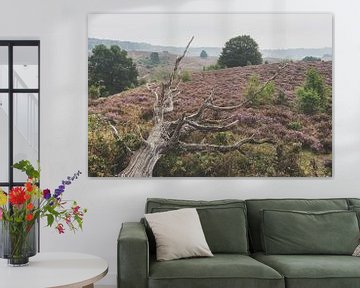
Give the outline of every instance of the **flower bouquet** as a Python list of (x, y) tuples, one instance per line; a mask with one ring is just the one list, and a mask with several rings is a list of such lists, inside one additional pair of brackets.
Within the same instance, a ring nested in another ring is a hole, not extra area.
[(81, 209), (79, 205), (74, 201), (69, 202), (63, 199), (63, 194), (67, 186), (69, 185), (80, 176), (81, 172), (79, 171), (72, 176), (67, 177), (53, 192), (48, 189), (41, 190), (38, 185), (40, 177), (40, 169), (35, 169), (29, 161), (23, 160), (13, 165), (13, 167), (20, 170), (26, 174), (28, 178), (23, 187), (12, 187), (7, 195), (0, 187), (0, 224), (1, 228), (0, 249), (0, 257), (8, 259), (8, 264), (16, 266), (28, 264), (29, 257), (36, 255), (36, 239), (35, 226), (39, 218), (46, 218), (47, 226), (54, 227), (60, 235), (65, 232), (66, 226), (71, 231), (82, 229), (83, 219), (86, 209)]

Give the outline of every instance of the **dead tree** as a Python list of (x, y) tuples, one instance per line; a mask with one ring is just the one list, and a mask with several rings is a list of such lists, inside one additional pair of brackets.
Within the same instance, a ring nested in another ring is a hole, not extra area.
[[(163, 82), (160, 86), (150, 85), (147, 86), (148, 90), (154, 95), (155, 99), (153, 106), (153, 119), (154, 125), (146, 139), (142, 138), (143, 144), (138, 150), (132, 153), (130, 161), (128, 165), (119, 175), (121, 177), (151, 177), (155, 166), (159, 159), (170, 150), (176, 147), (180, 148), (184, 151), (194, 152), (199, 151), (216, 152), (228, 152), (241, 149), (244, 144), (259, 144), (272, 141), (269, 139), (257, 139), (253, 136), (241, 140), (230, 145), (218, 145), (202, 143), (188, 143), (181, 141), (182, 137), (193, 131), (212, 132), (218, 132), (231, 130), (239, 124), (239, 120), (231, 121), (235, 117), (229, 117), (227, 124), (226, 121), (219, 121), (214, 124), (208, 124), (209, 122), (202, 119), (206, 111), (223, 112), (231, 112), (247, 104), (246, 100), (234, 106), (218, 106), (213, 103), (213, 90), (209, 97), (205, 100), (195, 113), (188, 115), (183, 114), (175, 121), (166, 120), (165, 115), (174, 109), (173, 100), (180, 92), (178, 88), (180, 83), (178, 75), (179, 64), (185, 56), (194, 37), (192, 37), (181, 56), (176, 59), (174, 68), (167, 82)], [(261, 93), (270, 82), (272, 80), (276, 78), (280, 71), (280, 70), (264, 83), (255, 94)]]

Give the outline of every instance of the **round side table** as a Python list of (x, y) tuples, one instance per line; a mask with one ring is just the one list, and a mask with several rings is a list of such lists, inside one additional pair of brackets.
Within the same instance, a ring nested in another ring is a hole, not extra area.
[(39, 253), (35, 256), (30, 258), (29, 266), (17, 267), (9, 267), (5, 259), (0, 259), (0, 287), (13, 288), (94, 288), (93, 284), (105, 276), (108, 271), (108, 265), (106, 261), (99, 257), (85, 254), (64, 252), (64, 253), (56, 252), (58, 253)]

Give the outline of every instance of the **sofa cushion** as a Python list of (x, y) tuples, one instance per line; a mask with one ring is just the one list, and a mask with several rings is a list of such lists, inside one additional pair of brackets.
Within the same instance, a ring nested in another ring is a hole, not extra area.
[[(146, 213), (150, 213), (163, 212), (176, 209), (185, 208), (197, 208), (204, 234), (210, 249), (213, 253), (231, 253), (248, 254), (247, 220), (247, 216), (245, 202), (241, 200), (227, 200), (205, 201), (180, 200), (166, 199), (156, 199), (152, 198), (147, 200)], [(149, 235), (149, 239), (152, 239), (152, 235), (148, 230)]]
[(156, 254), (157, 260), (161, 261), (178, 259), (181, 258), (198, 257), (213, 256), (213, 255), (209, 248), (205, 238), (197, 211), (195, 208), (186, 208), (177, 210), (158, 213), (145, 214), (145, 217), (155, 237), (157, 246)]
[(360, 198), (348, 198), (347, 201), (348, 201), (348, 205), (351, 206), (360, 206)]
[(216, 254), (212, 257), (206, 259), (202, 258), (184, 259), (172, 261), (158, 262), (154, 260), (150, 261), (149, 284), (149, 288), (213, 288), (233, 288), (237, 287), (258, 288), (285, 288), (284, 279), (277, 271), (245, 255), (225, 254)]
[(360, 205), (358, 206), (351, 205), (349, 208), (350, 211), (354, 211), (356, 213), (358, 221), (359, 229), (360, 227)]
[(276, 210), (262, 210), (262, 232), (264, 248), (266, 254), (307, 254), (352, 255), (359, 242), (359, 236), (360, 236), (357, 217), (355, 212), (346, 210), (338, 211), (311, 212)]
[(360, 287), (360, 258), (358, 257), (338, 255), (266, 255), (263, 253), (256, 253), (251, 256), (257, 260), (273, 268), (285, 277), (286, 288), (316, 288), (320, 287), (333, 288), (356, 288)]
[(248, 217), (249, 230), (251, 247), (254, 252), (258, 251), (262, 251), (261, 238), (261, 228), (260, 230), (261, 216), (260, 211), (266, 209), (292, 210), (307, 211), (317, 211), (340, 210), (348, 210), (347, 199), (255, 199), (253, 200), (246, 200), (246, 202)]

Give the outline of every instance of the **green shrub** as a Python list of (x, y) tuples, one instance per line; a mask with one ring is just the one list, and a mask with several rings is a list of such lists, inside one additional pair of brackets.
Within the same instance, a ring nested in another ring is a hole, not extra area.
[(96, 83), (97, 84), (90, 85), (88, 89), (88, 96), (92, 99), (97, 99), (105, 94), (105, 87), (103, 85)]
[[(284, 144), (285, 143), (276, 145), (268, 144), (255, 145), (251, 144), (244, 145), (241, 152), (237, 150), (225, 153), (217, 152), (207, 152), (187, 153), (176, 148), (160, 158), (154, 169), (153, 176), (168, 177), (199, 177), (203, 176), (208, 177), (253, 177), (257, 176), (268, 177), (293, 177), (316, 176), (331, 176), (331, 168), (325, 167), (323, 155), (317, 155), (310, 152), (303, 151), (302, 147), (300, 143)], [(225, 135), (219, 133), (220, 140), (227, 142), (228, 136), (221, 138)]]
[(215, 133), (210, 136), (212, 144), (219, 145), (227, 145), (231, 144), (234, 140), (234, 136), (232, 132), (227, 131), (225, 132), (219, 132)]
[(218, 64), (212, 64), (214, 65), (205, 66), (203, 67), (203, 71), (211, 71), (223, 69), (224, 67)]
[(322, 112), (327, 111), (330, 107), (330, 88), (325, 82), (323, 78), (316, 69), (312, 68), (307, 71), (305, 81), (303, 86), (296, 89), (295, 93), (296, 91), (298, 109), (302, 112), (306, 114), (314, 114), (318, 112)]
[[(179, 150), (174, 150), (160, 158), (154, 169), (154, 176), (191, 177), (208, 177), (251, 176), (275, 176), (276, 153), (272, 145), (266, 144), (261, 145), (246, 145), (244, 154), (239, 151), (234, 151), (226, 153), (216, 152), (209, 152), (185, 153)], [(229, 135), (219, 133), (217, 137), (221, 137), (218, 140), (227, 142)]]
[(183, 82), (187, 82), (191, 80), (189, 71), (185, 70), (184, 70), (181, 75), (181, 79)]
[(321, 110), (321, 102), (322, 104), (321, 98), (317, 92), (315, 90), (311, 89), (307, 89), (303, 87), (301, 87), (296, 90), (297, 99), (298, 103), (298, 109), (302, 112), (309, 115), (315, 114)]
[(109, 177), (116, 176), (121, 170), (125, 169), (128, 162), (129, 153), (126, 146), (133, 150), (138, 149), (141, 143), (139, 138), (136, 134), (128, 133), (122, 136), (122, 141), (117, 137), (107, 121), (94, 114), (90, 114), (88, 117), (88, 173), (90, 177)]
[(88, 94), (91, 99), (96, 99), (100, 97), (100, 88), (99, 86), (91, 85), (90, 85), (88, 89)]
[(287, 127), (292, 130), (298, 131), (301, 130), (302, 126), (301, 123), (300, 123), (296, 121), (294, 122), (290, 122)]
[(260, 83), (258, 76), (255, 74), (250, 77), (250, 78), (245, 89), (244, 95), (246, 100), (247, 100), (250, 105), (257, 106), (265, 104), (270, 104), (273, 100), (273, 96), (275, 92), (275, 85), (273, 81), (270, 81), (263, 89), (260, 87), (264, 84)]
[(330, 94), (330, 90), (328, 86), (325, 82), (323, 78), (318, 71), (314, 68), (310, 68), (307, 72), (306, 76), (306, 80), (304, 86), (305, 89), (310, 90), (312, 89), (318, 93), (323, 103), (327, 101)]

